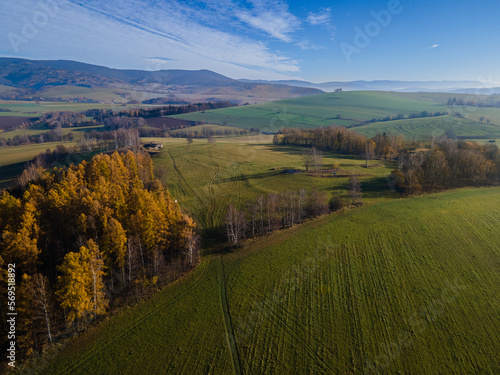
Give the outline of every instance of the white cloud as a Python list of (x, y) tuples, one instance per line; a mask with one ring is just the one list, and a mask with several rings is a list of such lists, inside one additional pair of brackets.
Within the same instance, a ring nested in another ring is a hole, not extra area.
[(435, 44), (431, 46), (431, 50), (432, 49), (439, 47), (439, 44)]
[(333, 42), (336, 42), (336, 28), (334, 28), (332, 32), (331, 30), (330, 36), (330, 40)]
[(324, 49), (324, 47), (316, 45), (309, 40), (305, 39), (307, 40), (303, 40), (295, 44), (295, 45), (299, 47), (303, 50), (319, 50)]
[(319, 12), (315, 13), (310, 11), (306, 20), (308, 23), (314, 26), (317, 25), (329, 25), (331, 21), (331, 8), (324, 8)]
[(253, 27), (267, 33), (271, 36), (285, 42), (290, 42), (291, 38), (289, 34), (293, 31), (296, 21), (295, 16), (284, 15), (280, 15), (270, 12), (261, 13), (257, 15), (253, 15), (248, 12), (243, 12), (238, 14), (239, 19)]
[[(232, 26), (220, 27), (221, 23), (236, 22), (242, 27), (235, 14), (234, 5), (228, 1), (220, 1), (224, 9), (219, 17), (214, 10), (192, 7), (174, 0), (159, 4), (145, 0), (119, 0), (106, 3), (96, 0), (60, 0), (60, 12), (26, 44), (21, 45), (19, 53), (15, 54), (6, 38), (0, 38), (0, 50), (12, 51), (11, 56), (41, 59), (68, 59), (120, 68), (151, 69), (210, 69), (232, 77), (274, 79), (288, 78), (299, 71), (298, 63), (279, 52), (270, 50), (264, 44), (245, 35), (235, 33)], [(22, 17), (32, 18), (37, 0), (18, 0), (14, 2), (8, 2), (5, 11), (10, 22), (0, 23), (0, 34), (6, 35), (12, 30), (21, 33)], [(283, 22), (268, 31), (286, 39), (289, 31), (287, 22)], [(214, 17), (214, 27), (210, 22), (210, 16)]]
[(285, 42), (291, 42), (292, 39), (290, 35), (292, 33), (300, 26), (300, 21), (292, 14), (288, 10), (287, 4), (280, 1), (252, 0), (253, 8), (237, 12), (236, 15), (238, 19), (254, 28), (265, 32), (274, 38), (278, 39)]

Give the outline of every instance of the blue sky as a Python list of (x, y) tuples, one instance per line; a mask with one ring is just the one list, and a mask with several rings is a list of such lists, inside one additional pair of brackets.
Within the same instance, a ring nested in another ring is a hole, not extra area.
[(36, 59), (68, 59), (117, 68), (156, 70), (163, 69), (209, 69), (233, 78), (266, 79), (303, 79), (315, 82), (357, 80), (479, 80), (488, 86), (500, 81), (500, 21), (500, 3), (496, 0), (460, 0), (320, 1), (251, 0), (247, 1), (223, 0), (206, 1), (196, 0), (115, 0), (106, 2), (101, 0), (2, 0), (0, 11), (0, 55)]

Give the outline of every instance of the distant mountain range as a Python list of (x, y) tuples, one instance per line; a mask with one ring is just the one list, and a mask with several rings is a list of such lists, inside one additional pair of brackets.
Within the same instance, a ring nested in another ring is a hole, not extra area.
[(247, 103), (251, 104), (323, 93), (341, 89), (345, 91), (354, 90), (367, 90), (413, 92), (433, 92), (491, 94), (500, 93), (500, 88), (485, 88), (479, 81), (394, 81), (388, 80), (314, 83), (298, 80), (267, 81), (263, 80), (236, 80), (208, 70), (168, 70), (152, 71), (115, 69), (73, 61), (59, 60), (30, 60), (14, 58), (0, 58), (0, 98), (54, 100), (103, 101), (122, 103), (133, 101), (152, 103), (182, 103), (206, 101), (232, 101), (240, 104)]
[(500, 87), (485, 87), (484, 83), (477, 81), (397, 81), (391, 80), (361, 81), (350, 81), (346, 82), (340, 81), (336, 81), (321, 83), (314, 83), (306, 81), (296, 80), (280, 80), (276, 81), (256, 80), (240, 80), (244, 82), (254, 82), (273, 84), (282, 84), (300, 87), (307, 87), (316, 88), (327, 92), (331, 92), (339, 88), (345, 91), (362, 91), (366, 90), (387, 91), (410, 92), (436, 92), (457, 93), (492, 94), (496, 94), (500, 93)]
[[(164, 97), (166, 101), (170, 100), (181, 100), (189, 102), (204, 100), (231, 100), (241, 102), (258, 102), (323, 93), (320, 89), (274, 83), (246, 82), (232, 79), (208, 70), (169, 70), (151, 71), (114, 69), (72, 61), (58, 60), (49, 60), (45, 61), (10, 58), (0, 58), (0, 85), (4, 85), (1, 92), (9, 92), (8, 87), (12, 88), (13, 93), (21, 93), (40, 96), (48, 99), (57, 95), (68, 98), (79, 93), (74, 87), (82, 88), (80, 93), (87, 98), (92, 95), (91, 89), (109, 89), (109, 98), (121, 97), (123, 101), (140, 99), (145, 100)], [(105, 90), (99, 90), (99, 98), (105, 97)], [(71, 87), (71, 90), (62, 90), (61, 87)]]

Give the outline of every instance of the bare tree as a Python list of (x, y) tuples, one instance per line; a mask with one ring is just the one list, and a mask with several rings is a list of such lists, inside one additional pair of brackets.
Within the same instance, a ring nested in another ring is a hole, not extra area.
[(348, 187), (350, 195), (352, 199), (352, 204), (360, 203), (362, 200), (361, 185), (357, 176), (351, 176), (349, 180), (349, 184)]
[(34, 297), (34, 302), (38, 310), (39, 314), (37, 314), (45, 323), (47, 334), (47, 338), (52, 346), (52, 340), (50, 320), (51, 310), (51, 305), (50, 292), (48, 288), (49, 284), (47, 277), (39, 273), (38, 273), (33, 276), (32, 292)]
[(313, 166), (314, 164), (315, 172), (318, 173), (320, 166), (321, 168), (323, 157), (322, 152), (315, 147), (313, 147), (310, 151), (312, 162)]
[(263, 195), (259, 195), (257, 198), (257, 203), (259, 211), (260, 225), (260, 234), (263, 234), (264, 230), (264, 211), (266, 200), (265, 196)]
[(196, 252), (199, 246), (199, 242), (200, 240), (199, 236), (195, 234), (191, 229), (187, 235), (186, 234), (185, 242), (186, 250), (188, 258), (188, 262), (191, 266), (195, 261), (195, 256), (197, 252)]
[(271, 231), (274, 224), (276, 211), (277, 201), (278, 203), (278, 198), (277, 194), (273, 193), (272, 193), (267, 196), (266, 201), (266, 212), (268, 224), (268, 231)]
[(313, 159), (309, 149), (303, 155), (303, 162), (306, 169), (306, 173), (309, 169), (309, 167), (313, 165)]
[(374, 159), (375, 155), (375, 142), (374, 142), (370, 139), (368, 139), (365, 145), (365, 153), (366, 163), (366, 167), (368, 167), (368, 161)]
[(226, 216), (226, 223), (227, 235), (229, 243), (233, 246), (237, 246), (245, 233), (246, 225), (245, 214), (243, 211), (239, 211), (231, 204), (229, 204), (228, 209)]
[(392, 134), (389, 138), (390, 150), (390, 160), (394, 160), (396, 155), (400, 153), (402, 148), (403, 148), (403, 135), (401, 134), (397, 136)]
[(326, 203), (326, 198), (325, 194), (320, 192), (317, 188), (313, 188), (309, 193), (307, 210), (310, 215), (317, 216), (324, 214), (328, 211), (328, 207)]
[(255, 237), (255, 233), (256, 225), (257, 220), (259, 211), (259, 207), (257, 203), (250, 201), (252, 202), (248, 202), (248, 212), (250, 216), (252, 235), (252, 237)]
[(302, 188), (301, 188), (298, 193), (297, 198), (297, 203), (296, 207), (297, 213), (297, 222), (300, 224), (304, 215), (307, 195), (307, 193), (306, 189)]

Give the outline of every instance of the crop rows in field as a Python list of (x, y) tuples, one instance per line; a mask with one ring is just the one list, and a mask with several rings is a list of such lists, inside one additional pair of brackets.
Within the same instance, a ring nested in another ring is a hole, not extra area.
[(395, 135), (403, 134), (406, 139), (427, 139), (432, 136), (437, 137), (445, 135), (447, 131), (452, 131), (457, 137), (475, 139), (496, 138), (500, 138), (500, 126), (492, 124), (482, 123), (452, 116), (421, 118), (389, 121), (380, 123), (375, 123), (363, 126), (357, 127), (354, 130), (362, 134), (372, 137), (378, 133), (396, 134)]
[(297, 127), (301, 128), (327, 126), (333, 123), (342, 126), (346, 126), (369, 120), (373, 118), (382, 118), (388, 115), (395, 116), (400, 113), (408, 115), (412, 113), (419, 113), (425, 110), (431, 112), (447, 111), (444, 105), (433, 102), (406, 98), (404, 94), (396, 96), (391, 93), (373, 92), (345, 92), (341, 93), (332, 93), (279, 101), (250, 106), (236, 107), (175, 116), (176, 118), (200, 121), (204, 119), (208, 122), (223, 125), (229, 125), (250, 128), (256, 128), (267, 131), (276, 131), (284, 127)]
[[(206, 121), (217, 124), (259, 129), (264, 131), (275, 132), (282, 128), (313, 128), (332, 125), (347, 126), (358, 125), (362, 122), (402, 114), (407, 117), (413, 113), (419, 114), (423, 111), (432, 112), (450, 112), (451, 116), (443, 116), (406, 119), (391, 121), (381, 121), (357, 127), (353, 130), (371, 136), (380, 133), (404, 134), (407, 138), (426, 138), (444, 135), (447, 130), (453, 130), (456, 136), (473, 139), (500, 138), (500, 126), (494, 125), (500, 123), (500, 108), (483, 108), (448, 106), (444, 104), (452, 94), (415, 93), (363, 92), (345, 92), (318, 95), (279, 101), (251, 106), (235, 107), (176, 116), (176, 118), (197, 121)], [(457, 111), (466, 117), (464, 119), (454, 115)]]
[[(62, 374), (69, 368), (74, 375), (88, 373), (97, 368), (102, 374), (121, 373), (195, 374), (202, 373), (233, 374), (237, 372), (227, 336), (230, 330), (234, 335), (234, 348), (242, 374), (339, 373), (499, 373), (500, 363), (497, 354), (500, 323), (498, 319), (500, 284), (500, 233), (497, 229), (500, 224), (500, 191), (491, 188), (462, 190), (397, 201), (388, 201), (319, 220), (272, 235), (236, 252), (205, 261), (193, 275), (166, 288), (161, 294), (132, 310), (111, 319), (74, 342), (57, 357), (43, 373)], [(225, 293), (226, 311), (221, 293)], [(225, 318), (229, 314), (230, 326)]]

